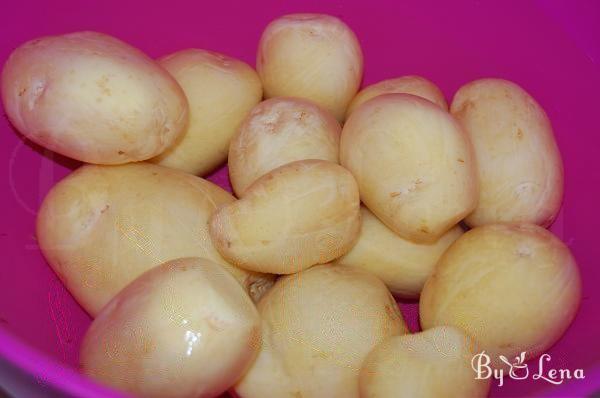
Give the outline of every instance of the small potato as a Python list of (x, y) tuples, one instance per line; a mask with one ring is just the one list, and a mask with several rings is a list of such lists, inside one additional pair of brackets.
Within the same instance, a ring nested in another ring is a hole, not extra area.
[(361, 206), (361, 218), (362, 224), (360, 234), (356, 243), (348, 253), (337, 259), (334, 263), (365, 269), (380, 278), (387, 286), (393, 294), (405, 298), (417, 298), (421, 291), (426, 280), (432, 272), (437, 262), (447, 248), (464, 233), (462, 229), (458, 224), (440, 237), (434, 244), (420, 244), (404, 239), (389, 229), (366, 208)]
[(478, 207), (466, 219), (467, 225), (478, 226), (494, 223), (532, 223), (547, 227), (553, 222), (560, 208), (563, 192), (563, 167), (550, 122), (541, 106), (526, 92), (519, 86), (509, 81), (498, 79), (480, 79), (472, 82), (460, 88), (452, 101), (451, 112), (463, 125), (470, 137), (475, 150), (481, 187)]
[(430, 81), (422, 77), (413, 75), (409, 75), (382, 81), (368, 86), (360, 91), (354, 98), (347, 109), (346, 118), (359, 106), (369, 100), (383, 94), (398, 93), (412, 94), (426, 99), (436, 104), (445, 110), (448, 110), (448, 106), (444, 96), (440, 89)]
[(455, 326), (462, 329), (478, 341), (491, 358), (493, 366), (505, 366), (499, 359), (500, 354), (512, 359), (525, 350), (528, 360), (544, 352), (559, 339), (575, 316), (581, 297), (581, 286), (578, 268), (568, 248), (557, 238), (545, 229), (532, 224), (517, 225), (492, 225), (475, 228), (467, 232), (452, 245), (441, 258), (433, 274), (427, 281), (422, 292), (420, 302), (420, 318), (423, 329), (444, 325)]
[(451, 115), (430, 101), (408, 94), (385, 94), (368, 101), (355, 110), (344, 126), (341, 137), (340, 156), (341, 164), (352, 172), (358, 183), (362, 201), (377, 217), (396, 233), (405, 239), (420, 243), (433, 243), (475, 208), (478, 195), (478, 188), (475, 159), (468, 137)]
[(359, 398), (358, 380), (361, 364), (373, 347), (390, 336), (408, 333), (407, 327), (393, 298), (380, 280), (365, 271), (353, 268), (328, 265), (319, 265), (296, 274), (282, 277), (257, 305), (263, 321), (261, 351), (249, 370), (234, 387), (235, 392), (242, 398), (288, 397), (317, 398)]
[(441, 326), (416, 334), (390, 337), (375, 347), (366, 358), (360, 373), (360, 398), (467, 398), (486, 398), (491, 384), (489, 379), (476, 379), (471, 364), (472, 357), (478, 353), (475, 341), (468, 337), (461, 331), (453, 327)]
[(241, 270), (229, 264), (218, 254), (209, 237), (207, 221), (217, 206), (235, 201), (234, 197), (214, 184), (200, 178), (172, 169), (145, 163), (133, 163), (119, 166), (104, 166), (88, 165), (80, 168), (54, 186), (45, 199), (38, 214), (37, 235), (39, 245), (46, 259), (79, 303), (93, 316), (125, 286), (145, 271), (163, 262), (182, 257), (203, 257), (216, 262), (228, 269), (249, 293), (258, 298), (273, 282), (273, 277)]
[(260, 349), (260, 316), (251, 300), (231, 275), (219, 265), (208, 260), (199, 258), (185, 258), (171, 261), (156, 267), (140, 276), (113, 298), (94, 321), (85, 336), (81, 347), (80, 360), (83, 372), (100, 382), (140, 397), (175, 398), (207, 398), (219, 396), (241, 377), (254, 360)]
[(12, 124), (29, 139), (53, 151), (84, 162), (103, 164), (119, 164), (148, 159), (159, 154), (172, 144), (183, 132), (188, 119), (188, 106), (184, 93), (177, 83), (168, 73), (142, 52), (115, 38), (96, 32), (79, 32), (58, 36), (48, 36), (25, 43), (13, 52), (4, 66), (1, 87), (4, 108)]
[(283, 98), (279, 97), (264, 101), (254, 108), (232, 140), (229, 150), (228, 166), (232, 186), (239, 198), (249, 185), (264, 174), (280, 166), (294, 161), (306, 159), (321, 159), (339, 163), (339, 137), (341, 133), (341, 127), (334, 117), (314, 103), (296, 98)]
[(262, 98), (262, 86), (257, 73), (246, 63), (224, 55), (199, 49), (187, 49), (161, 58), (158, 62), (171, 73), (183, 89), (188, 99), (190, 111), (190, 121), (184, 134), (174, 145), (151, 161), (155, 163), (182, 170), (192, 174), (205, 175), (227, 159), (228, 147), (231, 139), (244, 119), (250, 111)]
[(264, 31), (259, 43), (257, 59), (257, 69), (262, 81), (266, 98), (285, 96), (308, 98), (331, 112), (339, 121), (343, 120), (348, 105), (356, 93), (361, 83), (363, 70), (363, 58), (361, 48), (355, 35), (349, 27), (340, 20), (332, 16), (319, 14), (294, 14), (281, 17), (271, 22)]
[(210, 218), (209, 232), (215, 246), (224, 258), (235, 265), (248, 270), (278, 274), (294, 273), (317, 264), (324, 264), (344, 254), (351, 248), (359, 234), (360, 226), (360, 204), (357, 184), (349, 172), (337, 164), (321, 160), (301, 160), (279, 167), (260, 178), (247, 189), (242, 199), (220, 207)]

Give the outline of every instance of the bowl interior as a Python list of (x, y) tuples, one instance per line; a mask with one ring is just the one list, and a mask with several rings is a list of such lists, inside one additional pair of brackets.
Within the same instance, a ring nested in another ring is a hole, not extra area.
[[(114, 35), (157, 57), (180, 49), (192, 47), (210, 49), (237, 57), (253, 65), (257, 42), (265, 25), (279, 15), (295, 12), (322, 12), (340, 17), (352, 27), (361, 42), (365, 58), (365, 85), (387, 78), (410, 74), (424, 75), (440, 86), (449, 100), (460, 85), (480, 77), (500, 77), (515, 81), (532, 94), (543, 106), (551, 119), (564, 161), (566, 185), (563, 210), (551, 230), (568, 244), (577, 258), (583, 277), (584, 294), (580, 312), (563, 339), (550, 350), (553, 368), (585, 369), (587, 380), (568, 386), (555, 386), (541, 380), (509, 381), (502, 387), (494, 387), (493, 396), (522, 396), (532, 393), (570, 396), (576, 391), (600, 390), (600, 378), (590, 377), (600, 369), (600, 323), (598, 318), (600, 273), (595, 263), (599, 254), (595, 233), (600, 220), (597, 204), (600, 182), (596, 152), (600, 140), (597, 127), (600, 47), (600, 28), (592, 23), (600, 7), (592, 1), (570, 5), (566, 2), (550, 1), (509, 3), (464, 1), (458, 2), (365, 2), (355, 1), (326, 3), (315, 0), (287, 2), (272, 0), (260, 2), (182, 2), (154, 6), (146, 2), (105, 1), (96, 3), (69, 0), (54, 4), (42, 1), (12, 2), (3, 9), (3, 34), (0, 40), (0, 63), (4, 61), (16, 46), (35, 37), (81, 30), (95, 30)], [(37, 210), (44, 196), (54, 183), (78, 166), (78, 162), (56, 155), (25, 140), (3, 118), (0, 122), (0, 184), (2, 188), (0, 246), (3, 257), (0, 276), (0, 353), (39, 378), (53, 380), (64, 371), (63, 383), (87, 389), (84, 379), (64, 369), (76, 367), (78, 346), (90, 319), (64, 288), (44, 260), (36, 243), (34, 225)], [(417, 327), (416, 303), (403, 303), (402, 308), (413, 328)], [(209, 178), (228, 188), (227, 172), (224, 167)], [(27, 347), (27, 355), (9, 357)], [(24, 346), (11, 339), (16, 336)]]

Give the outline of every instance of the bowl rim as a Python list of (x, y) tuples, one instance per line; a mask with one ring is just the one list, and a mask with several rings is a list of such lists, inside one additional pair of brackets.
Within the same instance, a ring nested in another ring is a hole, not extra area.
[(8, 361), (9, 365), (15, 366), (31, 378), (32, 382), (39, 383), (42, 389), (44, 385), (57, 392), (75, 397), (98, 398), (123, 398), (127, 396), (97, 383), (88, 378), (69, 366), (65, 366), (45, 353), (29, 345), (4, 327), (0, 326), (0, 356)]

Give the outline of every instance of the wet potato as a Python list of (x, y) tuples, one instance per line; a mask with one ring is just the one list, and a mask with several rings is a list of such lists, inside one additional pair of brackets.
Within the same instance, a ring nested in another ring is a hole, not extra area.
[(183, 258), (164, 263), (143, 274), (120, 292), (104, 307), (87, 332), (82, 343), (80, 358), (82, 371), (99, 382), (142, 397), (153, 398), (207, 398), (218, 397), (240, 378), (256, 357), (260, 347), (260, 317), (253, 303), (238, 283), (221, 265), (199, 258)]

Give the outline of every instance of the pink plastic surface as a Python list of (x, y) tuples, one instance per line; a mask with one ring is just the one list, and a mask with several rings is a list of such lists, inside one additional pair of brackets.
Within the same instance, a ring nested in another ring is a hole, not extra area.
[[(322, 0), (292, 1), (271, 0), (259, 2), (197, 1), (151, 3), (106, 0), (95, 2), (74, 0), (56, 2), (38, 1), (5, 3), (1, 12), (0, 59), (2, 63), (16, 46), (35, 37), (81, 30), (97, 30), (119, 37), (156, 57), (187, 47), (205, 48), (229, 54), (253, 64), (258, 39), (263, 28), (273, 17), (292, 12), (321, 12), (338, 16), (348, 23), (359, 37), (365, 56), (365, 84), (405, 74), (419, 74), (430, 78), (442, 88), (449, 100), (460, 85), (480, 77), (501, 77), (515, 81), (537, 98), (552, 120), (565, 165), (566, 187), (563, 210), (552, 230), (568, 244), (576, 256), (583, 276), (584, 295), (579, 315), (562, 340), (551, 351), (553, 367), (585, 370), (586, 380), (555, 386), (543, 381), (507, 381), (506, 386), (493, 388), (492, 395), (500, 397), (547, 396), (581, 397), (600, 390), (600, 287), (598, 228), (600, 224), (600, 160), (599, 98), (600, 88), (600, 1), (520, 1), (498, 2), (476, 1), (403, 2), (399, 1), (336, 1), (325, 4)], [(37, 207), (51, 186), (78, 164), (20, 139), (4, 117), (0, 122), (0, 173), (1, 199), (0, 252), (3, 258), (0, 274), (0, 370), (21, 372), (21, 377), (8, 380), (45, 386), (59, 396), (116, 397), (75, 373), (78, 346), (90, 319), (67, 292), (44, 261), (36, 244), (34, 224)], [(416, 305), (408, 303), (401, 307), (414, 328), (417, 324)], [(228, 185), (226, 169), (210, 177), (222, 185)]]

